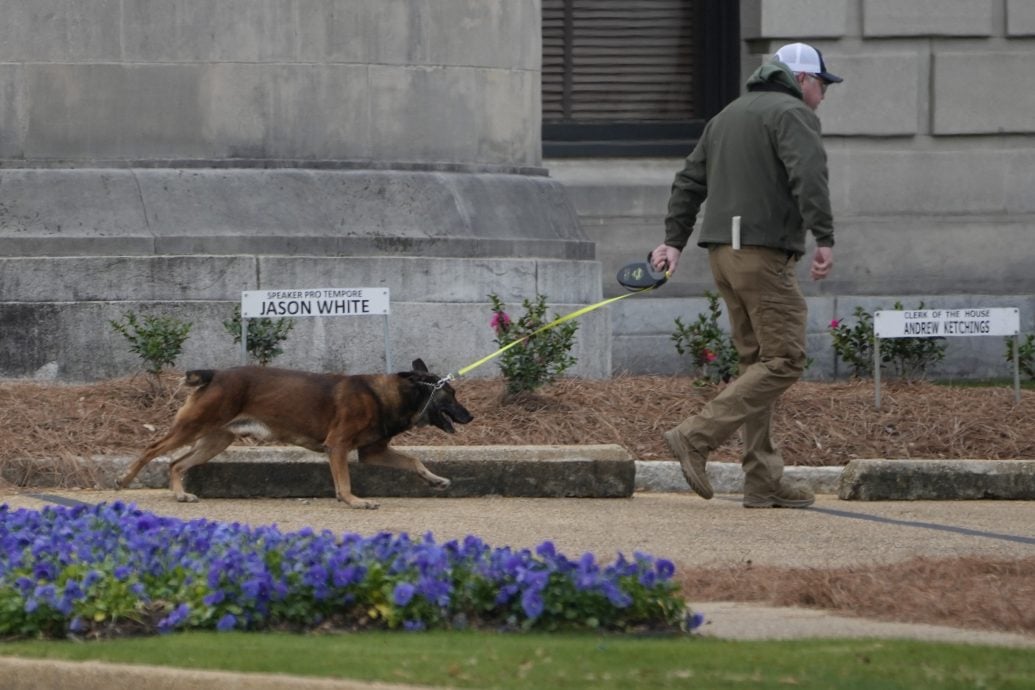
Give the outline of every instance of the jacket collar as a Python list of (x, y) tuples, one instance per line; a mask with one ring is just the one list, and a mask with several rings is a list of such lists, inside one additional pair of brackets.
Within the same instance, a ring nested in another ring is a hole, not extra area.
[(772, 61), (761, 66), (751, 75), (746, 84), (747, 92), (779, 92), (784, 93), (803, 100), (803, 93), (792, 72), (784, 63), (777, 61)]

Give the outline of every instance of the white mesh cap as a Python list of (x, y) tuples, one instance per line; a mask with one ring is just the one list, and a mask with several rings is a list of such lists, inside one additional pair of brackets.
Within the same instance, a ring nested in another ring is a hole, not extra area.
[(782, 46), (774, 55), (773, 59), (784, 63), (795, 73), (806, 73), (816, 75), (828, 83), (842, 83), (842, 78), (826, 71), (826, 67), (821, 54), (819, 50), (806, 43), (793, 43)]

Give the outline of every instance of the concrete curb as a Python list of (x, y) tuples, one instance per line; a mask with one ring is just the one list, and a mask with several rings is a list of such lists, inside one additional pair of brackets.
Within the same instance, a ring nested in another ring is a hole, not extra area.
[[(352, 456), (349, 467), (355, 494), (362, 496), (393, 497), (466, 497), (490, 495), (520, 497), (630, 497), (635, 491), (686, 493), (690, 490), (676, 461), (635, 461), (621, 445), (602, 444), (578, 446), (401, 446), (396, 449), (418, 456), (433, 473), (449, 478), (453, 484), (445, 490), (431, 488), (413, 474), (387, 468), (357, 464)], [(1035, 460), (960, 460), (856, 459), (844, 467), (787, 466), (786, 478), (809, 487), (817, 494), (834, 494), (845, 500), (896, 500), (1035, 499)], [(190, 470), (185, 480), (186, 489), (202, 498), (297, 497), (328, 497), (333, 495), (329, 468), (325, 456), (294, 447), (232, 447), (212, 463)], [(128, 456), (95, 456), (80, 461), (94, 478), (94, 488), (109, 489), (133, 459)], [(709, 462), (707, 466), (708, 476), (717, 494), (742, 494), (744, 476), (738, 463)], [(57, 486), (59, 463), (40, 462), (27, 471), (24, 464), (17, 469), (18, 477), (4, 477), (13, 483), (38, 487)], [(133, 484), (137, 488), (168, 488), (168, 458), (158, 458), (144, 469)]]
[[(355, 493), (362, 496), (422, 497), (431, 496), (458, 497), (485, 495), (540, 497), (626, 497), (637, 491), (690, 493), (677, 461), (635, 461), (625, 448), (612, 444), (576, 446), (398, 446), (397, 450), (418, 456), (432, 472), (452, 479), (453, 485), (445, 491), (433, 489), (411, 474), (385, 468), (359, 465), (354, 455), (350, 457), (350, 472)], [(216, 460), (186, 473), (185, 488), (203, 498), (282, 497), (328, 497), (334, 495), (326, 457), (297, 447), (261, 446), (257, 447), (230, 447)], [(806, 484), (817, 493), (836, 494), (842, 467), (790, 467), (784, 469), (788, 478)], [(82, 461), (94, 478), (95, 488), (110, 488), (133, 460), (131, 456), (93, 456)], [(717, 493), (743, 493), (743, 476), (738, 463), (708, 463), (709, 478)], [(167, 489), (169, 458), (159, 457), (143, 469), (134, 482), (133, 488)], [(42, 488), (53, 474), (43, 467), (26, 483)]]
[[(494, 495), (509, 497), (559, 498), (570, 497), (614, 498), (631, 496), (634, 490), (636, 465), (623, 447), (613, 445), (523, 447), (513, 446), (400, 447), (396, 450), (418, 457), (432, 473), (448, 478), (451, 483), (446, 489), (431, 487), (413, 473), (390, 468), (350, 462), (351, 489), (357, 496), (418, 498), (437, 496), (455, 498)], [(185, 477), (185, 489), (201, 498), (252, 498), (334, 497), (333, 484), (328, 462), (322, 455), (299, 449), (259, 447), (237, 449), (220, 460), (189, 470)]]
[[(662, 492), (689, 492), (690, 488), (683, 476), (678, 461), (636, 461), (636, 490)], [(789, 466), (784, 469), (785, 478), (809, 487), (816, 493), (829, 494), (837, 494), (843, 467), (821, 467)], [(708, 478), (715, 492), (723, 494), (743, 494), (744, 479), (740, 464), (734, 463), (708, 462), (707, 467)]]
[[(623, 447), (611, 444), (575, 446), (393, 446), (396, 450), (419, 457), (429, 470), (452, 481), (448, 490), (431, 488), (414, 474), (389, 468), (358, 464), (355, 454), (350, 455), (350, 474), (353, 491), (360, 496), (397, 497), (464, 497), (492, 495), (522, 497), (628, 497), (634, 493), (637, 464)], [(290, 446), (231, 447), (211, 463), (187, 471), (184, 488), (202, 498), (297, 497), (333, 497), (333, 484), (326, 456)], [(93, 456), (81, 462), (93, 477), (95, 489), (114, 488), (115, 482), (134, 459), (129, 456)], [(165, 489), (169, 484), (169, 459), (161, 456), (142, 469), (130, 488)], [(19, 484), (40, 487), (53, 486), (54, 470), (42, 465), (28, 478), (22, 467)]]
[(962, 500), (988, 499), (1035, 500), (1035, 461), (1023, 460), (908, 460), (857, 459), (849, 462), (844, 469), (838, 495), (843, 500)]

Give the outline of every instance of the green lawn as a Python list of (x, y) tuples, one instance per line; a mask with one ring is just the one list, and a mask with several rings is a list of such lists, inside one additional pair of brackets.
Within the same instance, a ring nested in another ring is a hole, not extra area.
[(766, 642), (738, 642), (670, 637), (641, 638), (620, 636), (433, 632), (429, 633), (375, 633), (318, 635), (225, 633), (191, 633), (90, 642), (20, 641), (0, 645), (0, 654), (71, 660), (92, 660), (251, 672), (268, 672), (462, 688), (548, 689), (673, 688), (880, 688), (1035, 688), (1035, 650), (879, 640), (829, 640)]

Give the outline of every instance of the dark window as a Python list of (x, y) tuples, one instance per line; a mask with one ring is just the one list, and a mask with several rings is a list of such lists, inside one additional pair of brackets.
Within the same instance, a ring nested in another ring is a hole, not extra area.
[(736, 2), (729, 0), (542, 0), (543, 59), (542, 72), (543, 142), (544, 156), (587, 155), (684, 155), (706, 120), (739, 93), (739, 23)]

